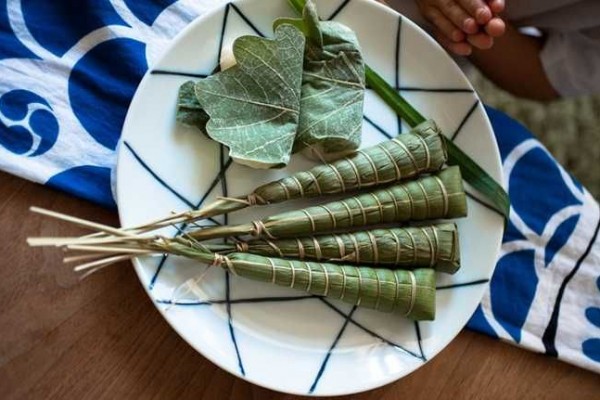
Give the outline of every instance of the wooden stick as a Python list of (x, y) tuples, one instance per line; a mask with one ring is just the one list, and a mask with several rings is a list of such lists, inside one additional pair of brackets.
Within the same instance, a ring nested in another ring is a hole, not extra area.
[(29, 211), (43, 215), (68, 222), (81, 226), (100, 231), (120, 236), (124, 236), (128, 237), (133, 235), (122, 231), (117, 228), (102, 224), (89, 221), (57, 212), (52, 211), (45, 209), (37, 207), (31, 207)]
[(84, 245), (93, 245), (100, 244), (121, 243), (136, 242), (159, 239), (155, 237), (150, 238), (146, 237), (123, 237), (107, 236), (109, 237), (95, 238), (91, 238), (87, 239), (79, 237), (42, 237), (28, 238), (27, 241), (29, 245), (33, 247), (46, 246), (53, 246), (60, 247), (79, 244)]
[(107, 266), (115, 263), (120, 261), (130, 259), (136, 257), (135, 255), (118, 255), (109, 257), (83, 264), (74, 267), (74, 271), (79, 272), (88, 269), (101, 266)]
[(151, 250), (135, 248), (122, 247), (116, 246), (112, 247), (108, 246), (97, 246), (75, 245), (68, 245), (65, 247), (69, 250), (90, 251), (94, 251), (102, 253), (119, 253), (138, 254), (142, 254), (155, 253), (155, 251)]
[(92, 254), (87, 254), (75, 256), (66, 257), (63, 259), (63, 263), (67, 264), (69, 263), (78, 262), (96, 259), (100, 257), (106, 257), (106, 253), (90, 253)]
[[(186, 211), (177, 213), (173, 212), (171, 216), (154, 220), (143, 224), (131, 227), (126, 227), (116, 228), (123, 233), (136, 234), (140, 234), (144, 233), (179, 223), (188, 222), (192, 223), (196, 221), (186, 221), (191, 210)], [(92, 238), (104, 238), (107, 233), (101, 232), (96, 232), (80, 237), (85, 239)]]

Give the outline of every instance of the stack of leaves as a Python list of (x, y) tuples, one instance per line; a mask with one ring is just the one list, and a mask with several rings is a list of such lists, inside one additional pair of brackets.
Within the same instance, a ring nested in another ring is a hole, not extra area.
[(213, 139), (229, 147), (231, 156), (236, 162), (256, 168), (284, 167), (289, 162), (290, 154), (308, 147), (326, 156), (334, 153), (338, 156), (352, 152), (360, 146), (365, 79), (364, 65), (356, 36), (350, 29), (337, 22), (320, 22), (313, 2), (308, 2), (302, 19), (280, 19), (274, 22), (275, 39), (267, 39), (250, 36), (239, 37), (233, 44), (234, 66), (197, 82), (187, 82), (181, 86), (178, 102), (178, 121), (198, 127)]

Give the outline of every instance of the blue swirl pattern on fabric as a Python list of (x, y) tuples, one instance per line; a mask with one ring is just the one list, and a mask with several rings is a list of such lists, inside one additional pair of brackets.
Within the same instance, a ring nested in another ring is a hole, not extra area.
[[(510, 177), (509, 186), (509, 193), (512, 206), (530, 228), (540, 235), (543, 231), (550, 218), (560, 210), (570, 205), (581, 204), (564, 184), (556, 163), (546, 152), (539, 148), (530, 151), (518, 160)], [(526, 188), (535, 182), (536, 192), (540, 194), (539, 196), (534, 195)]]
[(482, 307), (483, 306), (479, 305), (472, 316), (469, 322), (469, 328), (476, 331), (484, 333), (492, 337), (497, 339), (498, 337), (497, 335), (485, 317), (483, 313)]
[(0, 47), (0, 60), (10, 58), (38, 59), (39, 58), (18, 39), (12, 30), (6, 10), (7, 6), (5, 0), (2, 4), (3, 8), (0, 14), (0, 43), (3, 43)]
[(535, 294), (535, 289), (538, 283), (538, 279), (533, 264), (534, 253), (531, 249), (507, 254), (498, 261), (490, 286), (490, 291), (492, 302), (492, 309), (497, 320), (507, 331), (517, 343), (521, 341), (521, 329), (524, 323)]
[(45, 99), (33, 92), (26, 90), (14, 90), (4, 94), (0, 99), (0, 112), (6, 117), (15, 121), (23, 120), (27, 116), (29, 104), (36, 103), (42, 104), (49, 107), (48, 103)]
[(69, 98), (73, 111), (88, 133), (99, 143), (109, 149), (115, 150), (120, 136), (122, 126), (131, 100), (139, 83), (147, 69), (147, 63), (145, 57), (145, 44), (131, 39), (121, 38), (103, 42), (85, 54), (75, 66), (72, 71), (69, 81)]
[[(0, 130), (0, 145), (16, 154), (26, 154), (30, 157), (41, 155), (48, 151), (56, 142), (59, 131), (58, 123), (47, 101), (40, 96), (30, 91), (24, 90), (14, 90), (4, 94), (0, 99), (0, 113), (14, 124), (7, 125), (2, 122)], [(31, 110), (31, 106), (36, 104), (44, 107)], [(38, 147), (33, 148), (34, 144)]]
[(69, 188), (72, 193), (84, 199), (89, 200), (110, 208), (116, 208), (116, 204), (114, 201), (111, 190), (111, 170), (108, 168), (92, 166), (79, 166), (64, 171), (52, 177), (45, 185), (59, 189)]
[(579, 220), (580, 215), (575, 215), (562, 222), (559, 226), (555, 231), (552, 237), (548, 243), (545, 249), (545, 257), (544, 261), (546, 268), (551, 263), (555, 255), (568, 241)]
[(21, 2), (26, 24), (32, 35), (44, 48), (60, 57), (82, 38), (90, 32), (108, 25), (126, 25), (108, 0), (62, 0), (58, 1), (38, 0), (29, 0)]
[[(596, 337), (585, 340), (582, 344), (582, 351), (584, 355), (590, 359), (600, 363), (600, 337)], [(596, 307), (590, 307), (586, 309), (585, 314), (587, 319), (591, 324), (600, 329), (600, 308)], [(600, 296), (600, 275), (596, 281), (596, 286)]]
[[(489, 335), (509, 338), (518, 343), (523, 342), (523, 328), (531, 314), (537, 294), (538, 286), (543, 278), (547, 287), (556, 292), (555, 304), (539, 305), (532, 318), (548, 318), (548, 323), (538, 335), (543, 341), (543, 348), (538, 350), (560, 357), (559, 347), (573, 340), (560, 341), (557, 331), (568, 332), (570, 327), (558, 327), (558, 317), (570, 303), (563, 305), (565, 287), (578, 271), (596, 239), (596, 234), (578, 240), (588, 247), (575, 252), (567, 250), (573, 235), (584, 215), (583, 201), (585, 194), (581, 184), (565, 173), (561, 168), (524, 127), (500, 112), (487, 108), (488, 114), (493, 125), (507, 177), (511, 202), (511, 220), (507, 223), (503, 241), (503, 254), (498, 261), (490, 286), (488, 305), (477, 309), (468, 324), (469, 328)], [(581, 353), (591, 360), (600, 362), (600, 336), (582, 340)], [(592, 325), (600, 327), (600, 307), (588, 307), (585, 311), (585, 317)], [(555, 264), (555, 256), (561, 252), (560, 266)], [(574, 331), (569, 333), (579, 335), (584, 333)], [(543, 272), (551, 267), (549, 275)], [(583, 300), (587, 294), (581, 293)], [(541, 317), (540, 312), (547, 314)], [(597, 283), (600, 288), (600, 279)]]
[(152, 25), (160, 13), (166, 8), (178, 0), (156, 0), (149, 2), (144, 2), (137, 0), (125, 0), (125, 2), (130, 11), (134, 13), (138, 19), (148, 25)]

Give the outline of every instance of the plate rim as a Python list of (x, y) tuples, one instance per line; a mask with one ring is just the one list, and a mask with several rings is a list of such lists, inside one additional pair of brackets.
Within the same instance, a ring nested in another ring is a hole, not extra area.
[[(131, 260), (140, 283), (151, 301), (162, 317), (177, 334), (182, 339), (196, 351), (219, 368), (226, 371), (236, 377), (261, 387), (283, 393), (313, 397), (350, 395), (373, 390), (397, 381), (411, 374), (421, 368), (434, 358), (448, 346), (466, 326), (468, 320), (455, 332), (444, 336), (448, 339), (440, 341), (441, 345), (433, 352), (429, 353), (427, 359), (412, 370), (370, 381), (369, 386), (346, 391), (318, 392), (320, 393), (300, 391), (273, 385), (268, 381), (260, 381), (249, 376), (240, 374), (238, 370), (221, 362), (219, 358), (205, 353), (202, 348), (191, 342), (167, 316), (167, 309), (161, 308), (155, 299), (148, 286), (144, 284), (145, 277), (141, 260), (136, 257)], [(402, 16), (403, 24), (407, 23), (439, 51), (441, 51), (449, 63), (454, 64), (460, 71), (460, 77), (469, 88), (473, 89), (472, 95), (478, 100), (478, 107), (483, 107), (483, 103), (471, 83), (453, 59), (425, 30), (403, 14), (388, 6), (373, 0), (352, 0), (367, 4), (393, 16)], [(167, 57), (169, 51), (180, 39), (194, 30), (206, 20), (212, 17), (230, 4), (246, 3), (250, 0), (229, 0), (220, 3), (191, 21), (169, 41), (161, 56), (157, 58), (153, 65), (160, 65)], [(493, 133), (494, 131), (488, 116), (484, 108), (483, 113), (487, 133), (494, 144), (494, 155), (490, 155), (495, 159), (499, 175), (498, 180), (503, 188), (505, 178), (498, 145)], [(117, 153), (114, 178), (116, 203), (120, 205), (121, 199), (125, 196), (120, 188), (119, 181), (121, 160), (124, 156), (123, 145), (123, 136), (121, 136), (116, 151)], [(133, 104), (138, 95), (145, 87), (152, 76), (152, 67), (149, 67), (139, 84), (131, 101), (121, 132), (123, 134), (132, 123), (131, 110)], [(479, 288), (481, 294), (475, 308), (479, 305), (490, 283), (489, 281)], [(496, 261), (501, 249), (502, 239), (496, 243), (494, 254)], [(119, 223), (122, 225), (124, 218), (122, 208), (118, 208)], [(490, 271), (489, 277), (490, 281), (496, 266), (495, 262)]]

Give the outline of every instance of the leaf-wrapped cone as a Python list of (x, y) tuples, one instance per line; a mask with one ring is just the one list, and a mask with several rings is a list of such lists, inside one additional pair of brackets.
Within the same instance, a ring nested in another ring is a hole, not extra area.
[(445, 143), (435, 122), (430, 120), (395, 138), (361, 150), (345, 158), (325, 164), (321, 164), (305, 171), (298, 172), (282, 179), (265, 184), (257, 188), (250, 194), (234, 199), (227, 198), (219, 199), (195, 212), (199, 218), (208, 217), (228, 213), (254, 205), (264, 205), (277, 203), (292, 199), (316, 197), (323, 195), (339, 194), (413, 178), (419, 174), (440, 171), (447, 159), (447, 155)]
[[(245, 253), (232, 253), (226, 256), (183, 249), (182, 255), (225, 268), (232, 274), (257, 281), (268, 282), (301, 290), (315, 295), (344, 301), (351, 304), (384, 312), (397, 313), (415, 320), (433, 320), (435, 316), (435, 297), (436, 287), (435, 270), (427, 268), (410, 271), (342, 265), (327, 263), (309, 262), (267, 257)], [(172, 249), (173, 253), (181, 253), (176, 249)]]
[(207, 245), (214, 250), (246, 252), (271, 257), (293, 258), (301, 260), (311, 260), (350, 264), (371, 265), (375, 266), (409, 268), (430, 267), (438, 271), (453, 274), (460, 268), (460, 258), (458, 232), (455, 223), (447, 223), (438, 225), (415, 227), (378, 229), (336, 234), (327, 234), (289, 239), (262, 239), (226, 245)]
[(433, 172), (441, 169), (447, 159), (446, 149), (438, 128), (433, 121), (427, 121), (410, 131), (395, 138), (359, 151), (348, 157), (330, 163), (318, 165), (307, 171), (302, 171), (277, 181), (266, 184), (255, 189), (254, 194), (260, 203), (267, 204), (298, 198), (314, 197), (326, 194), (338, 194), (411, 178), (425, 172)]
[(462, 217), (466, 215), (467, 207), (459, 167), (450, 167), (434, 175), (423, 177), (415, 180), (400, 183), (368, 193), (363, 193), (347, 199), (328, 203), (303, 209), (281, 213), (252, 223), (239, 225), (214, 227), (192, 231), (188, 234), (199, 240), (248, 234), (258, 237), (266, 237), (270, 239), (305, 236), (317, 233), (325, 233), (334, 231), (349, 230), (376, 224), (426, 220), (433, 219)]

